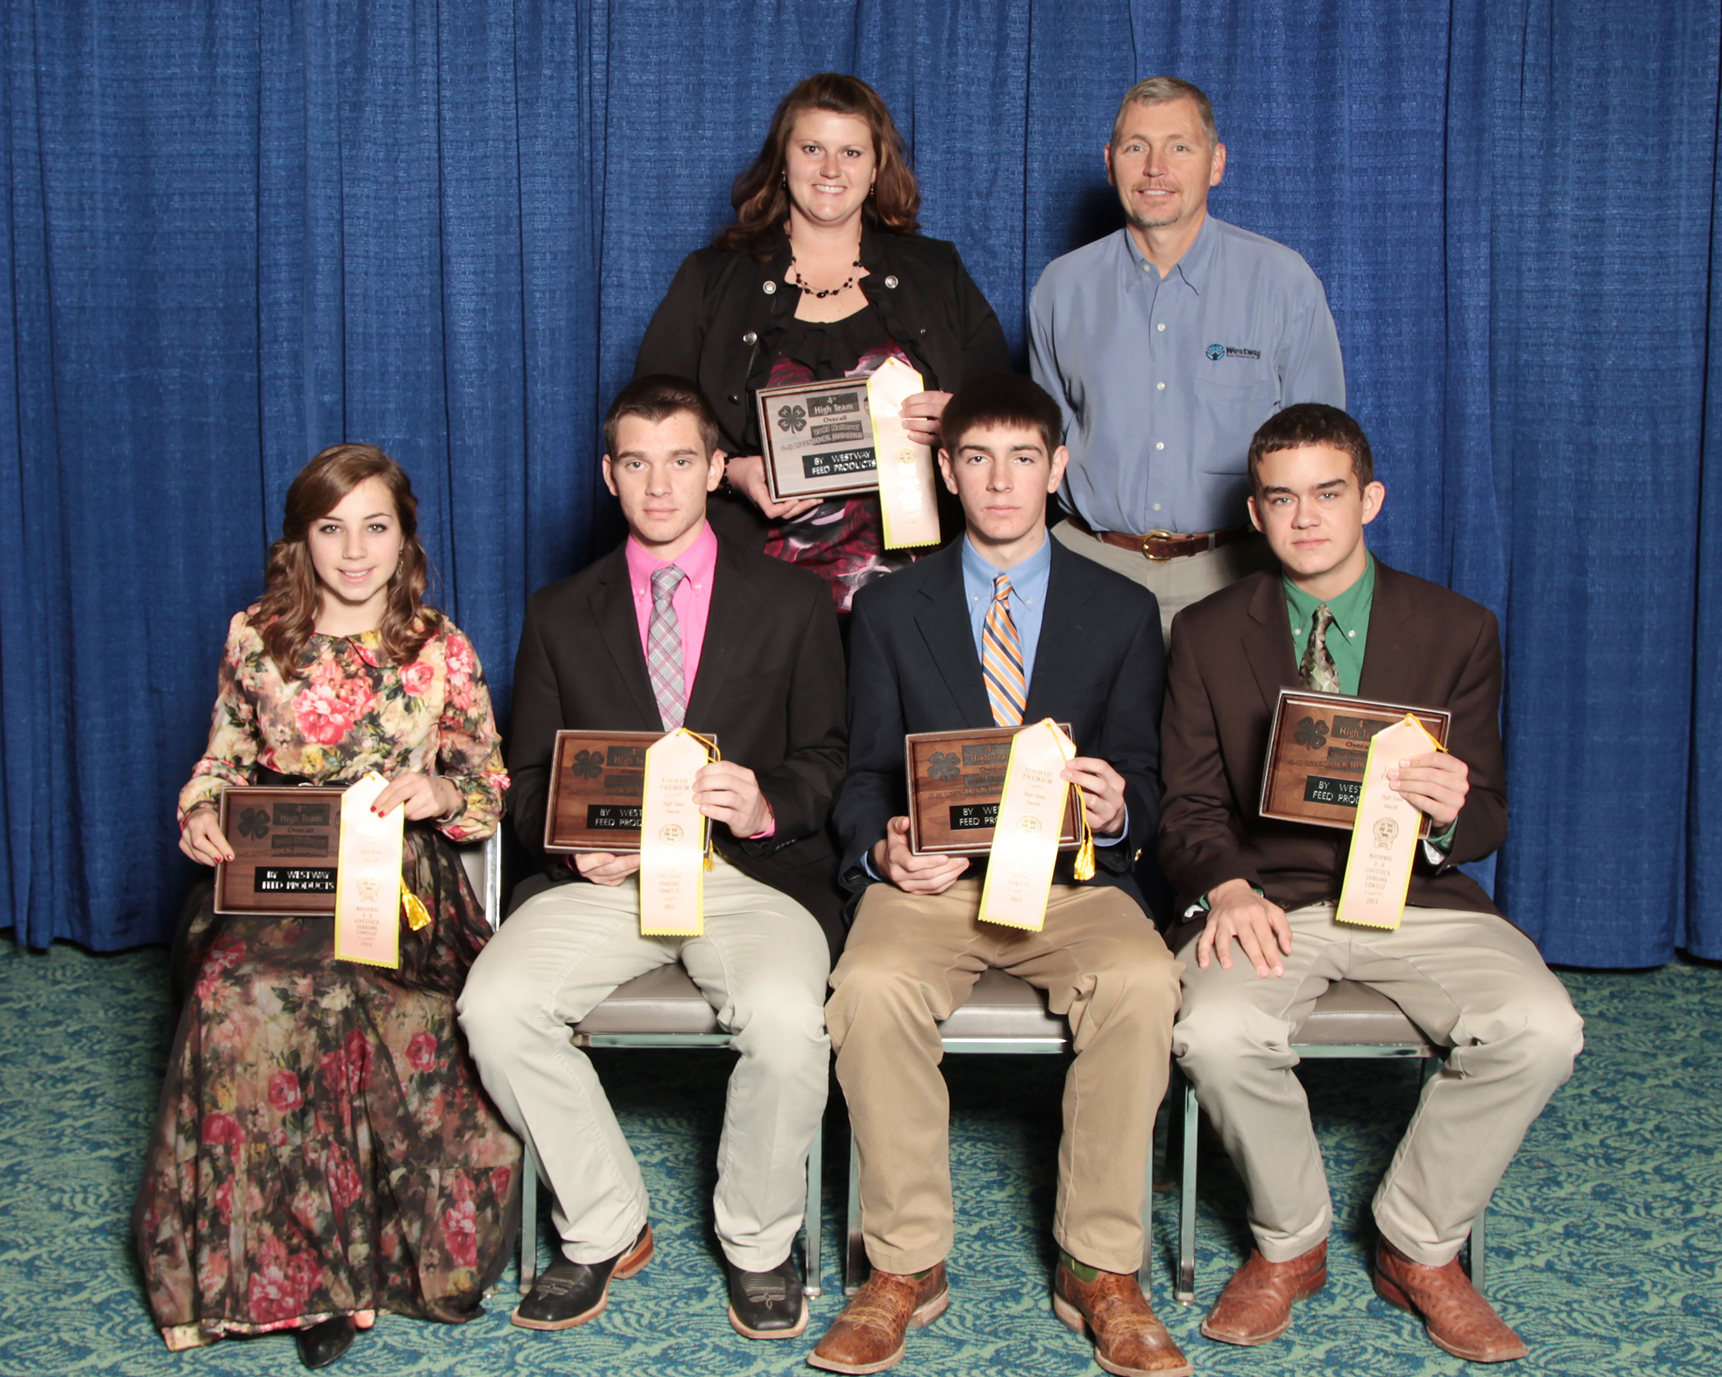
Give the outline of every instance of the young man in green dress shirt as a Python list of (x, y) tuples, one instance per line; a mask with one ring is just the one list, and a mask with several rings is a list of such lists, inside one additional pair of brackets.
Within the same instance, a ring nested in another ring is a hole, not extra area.
[[(1329, 983), (1350, 978), (1382, 990), (1451, 1055), (1425, 1091), (1375, 1198), (1377, 1293), (1421, 1317), (1433, 1342), (1464, 1360), (1490, 1362), (1522, 1357), (1526, 1347), (1470, 1285), (1456, 1257), (1530, 1125), (1570, 1071), (1582, 1043), (1582, 1023), (1530, 940), (1501, 917), (1482, 888), (1454, 867), (1494, 852), (1506, 832), (1505, 774), (1498, 728), (1501, 656), (1494, 615), (1451, 591), (1392, 569), (1369, 554), (1363, 534), (1385, 499), (1362, 428), (1338, 408), (1310, 402), (1281, 410), (1257, 431), (1250, 447), (1251, 518), (1281, 562), (1186, 609), (1174, 619), (1162, 731), (1164, 800), (1159, 853), (1187, 918), (1170, 943), (1184, 961), (1184, 1001), (1173, 1049), (1247, 1185), (1254, 1246), (1202, 1326), (1207, 1337), (1235, 1344), (1262, 1344), (1287, 1330), (1293, 1304), (1324, 1285), (1332, 1205), (1289, 1042)], [(1401, 924), (1392, 930), (1344, 925), (1334, 919), (1351, 839), (1344, 831), (1264, 820), (1256, 807), (1270, 714), (1282, 687), (1301, 687), (1450, 712), (1449, 751), (1404, 759), (1387, 775), (1392, 786), (1431, 819), (1433, 838), (1419, 847)]]

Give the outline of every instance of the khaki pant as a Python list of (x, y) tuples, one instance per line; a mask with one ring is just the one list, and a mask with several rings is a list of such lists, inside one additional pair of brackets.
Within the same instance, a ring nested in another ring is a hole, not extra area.
[(704, 934), (699, 937), (642, 937), (637, 879), (614, 888), (573, 881), (537, 894), (512, 914), (473, 964), (458, 1006), (463, 1030), (487, 1091), (509, 1124), (530, 1144), (556, 1199), (552, 1217), (570, 1262), (597, 1263), (627, 1249), (648, 1217), (644, 1181), (587, 1056), (570, 1042), (569, 1029), (626, 980), (679, 959), (734, 1038), (739, 1058), (729, 1080), (714, 1199), (716, 1231), (726, 1257), (743, 1270), (768, 1271), (786, 1258), (805, 1211), (805, 1163), (828, 1093), (829, 1049), (821, 1009), (829, 966), (827, 942), (813, 915), (787, 896), (744, 875), (719, 857), (704, 878)]
[(921, 1272), (947, 1257), (953, 1236), (948, 1094), (939, 1066), (944, 1051), (935, 1025), (963, 1004), (984, 969), (1003, 968), (1048, 993), (1050, 1009), (1070, 1022), (1076, 1056), (1066, 1076), (1054, 1231), (1058, 1244), (1080, 1261), (1108, 1271), (1135, 1273), (1144, 1255), (1142, 1217), (1153, 1117), (1165, 1090), (1179, 967), (1150, 922), (1128, 896), (1112, 886), (1053, 886), (1043, 933), (1034, 933), (977, 922), (981, 882), (965, 877), (940, 896), (912, 896), (881, 882), (868, 888), (831, 983), (834, 990), (826, 1011), (860, 1159), (860, 1193), (865, 1249), (874, 1268), (895, 1273)]
[(1276, 564), (1265, 539), (1256, 535), (1208, 552), (1156, 562), (1138, 552), (1117, 547), (1080, 530), (1067, 519), (1054, 528), (1054, 536), (1075, 552), (1138, 583), (1154, 593), (1159, 606), (1163, 635), (1169, 643), (1171, 621), (1176, 612), (1249, 575)]
[(1416, 1261), (1438, 1267), (1455, 1256), (1529, 1128), (1555, 1090), (1567, 1080), (1582, 1043), (1582, 1022), (1530, 939), (1492, 914), (1411, 907), (1393, 932), (1336, 924), (1333, 904), (1291, 910), (1292, 946), (1282, 977), (1261, 977), (1235, 947), (1232, 969), (1196, 966), (1193, 942), (1184, 949), (1184, 1006), (1174, 1033), (1174, 1051), (1250, 1190), (1249, 1220), (1258, 1248), (1268, 1261), (1289, 1261), (1318, 1244), (1330, 1232), (1331, 1206), (1323, 1165), (1288, 1039), (1330, 982), (1346, 978), (1369, 984), (1391, 998), (1429, 1036), (1453, 1049), (1444, 1067), (1425, 1084), (1416, 1113), (1373, 1200), (1374, 1216), (1383, 1236)]

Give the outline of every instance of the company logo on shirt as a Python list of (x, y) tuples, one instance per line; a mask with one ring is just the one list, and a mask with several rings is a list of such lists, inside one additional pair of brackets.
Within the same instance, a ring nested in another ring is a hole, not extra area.
[(1261, 355), (1259, 350), (1223, 345), (1215, 343), (1206, 346), (1205, 355), (1210, 361), (1219, 361), (1225, 358), (1239, 358), (1259, 360)]

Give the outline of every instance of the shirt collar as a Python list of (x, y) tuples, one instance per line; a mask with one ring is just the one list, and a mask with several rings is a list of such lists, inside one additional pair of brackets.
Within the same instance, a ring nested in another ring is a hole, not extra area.
[(1043, 538), (1040, 546), (1033, 554), (1009, 569), (1000, 569), (985, 559), (974, 546), (966, 532), (962, 540), (962, 562), (965, 579), (973, 597), (977, 588), (989, 594), (997, 576), (1002, 573), (1009, 576), (1013, 593), (1030, 605), (1037, 604), (1045, 595), (1051, 564), (1051, 534), (1043, 531)]
[(653, 571), (670, 563), (681, 569), (696, 588), (708, 586), (714, 572), (718, 549), (716, 536), (708, 520), (692, 544), (672, 561), (661, 560), (651, 554), (630, 534), (625, 545), (625, 556), (632, 586), (636, 593), (643, 589), (649, 593)]
[[(1189, 287), (1199, 295), (1210, 271), (1216, 238), (1213, 215), (1206, 214), (1194, 240), (1167, 277), (1180, 276)], [(1126, 281), (1132, 283), (1151, 275), (1156, 281), (1160, 280), (1158, 270), (1144, 257), (1129, 228), (1120, 230), (1126, 253), (1124, 269)]]
[[(1326, 604), (1332, 614), (1334, 625), (1345, 635), (1366, 633), (1375, 579), (1375, 563), (1373, 555), (1366, 552), (1366, 569), (1353, 584)], [(1288, 603), (1294, 616), (1305, 626), (1310, 625), (1321, 600), (1298, 588), (1287, 576), (1283, 582)]]

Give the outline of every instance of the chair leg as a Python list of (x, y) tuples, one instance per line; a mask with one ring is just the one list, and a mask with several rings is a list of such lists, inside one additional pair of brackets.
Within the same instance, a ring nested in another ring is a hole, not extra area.
[(849, 1163), (843, 1279), (844, 1295), (854, 1295), (862, 1286), (868, 1267), (863, 1241), (860, 1206), (858, 1150), (851, 1127), (849, 1134)]
[(1150, 1295), (1154, 1250), (1153, 1211), (1155, 1188), (1154, 1153), (1153, 1149), (1155, 1120), (1159, 1117), (1157, 1108), (1154, 1117), (1151, 1121), (1142, 1220), (1144, 1244), (1142, 1259), (1137, 1276), (1138, 1284), (1146, 1296)]
[(1468, 1251), (1469, 1275), (1473, 1288), (1480, 1294), (1484, 1292), (1485, 1261), (1486, 1248), (1485, 1237), (1486, 1207), (1473, 1221), (1469, 1240)]
[(536, 1278), (539, 1228), (537, 1202), (538, 1166), (530, 1144), (525, 1144), (522, 1166), (520, 1253), (518, 1290), (522, 1294), (530, 1293)]
[(1181, 1305), (1193, 1304), (1195, 1296), (1197, 1138), (1199, 1109), (1193, 1084), (1180, 1074), (1177, 1078), (1182, 1087), (1181, 1108), (1178, 1126), (1180, 1142), (1179, 1256), (1175, 1298)]
[(804, 1294), (815, 1299), (822, 1294), (822, 1200), (823, 1120), (815, 1128), (808, 1156), (803, 1244), (804, 1254)]

